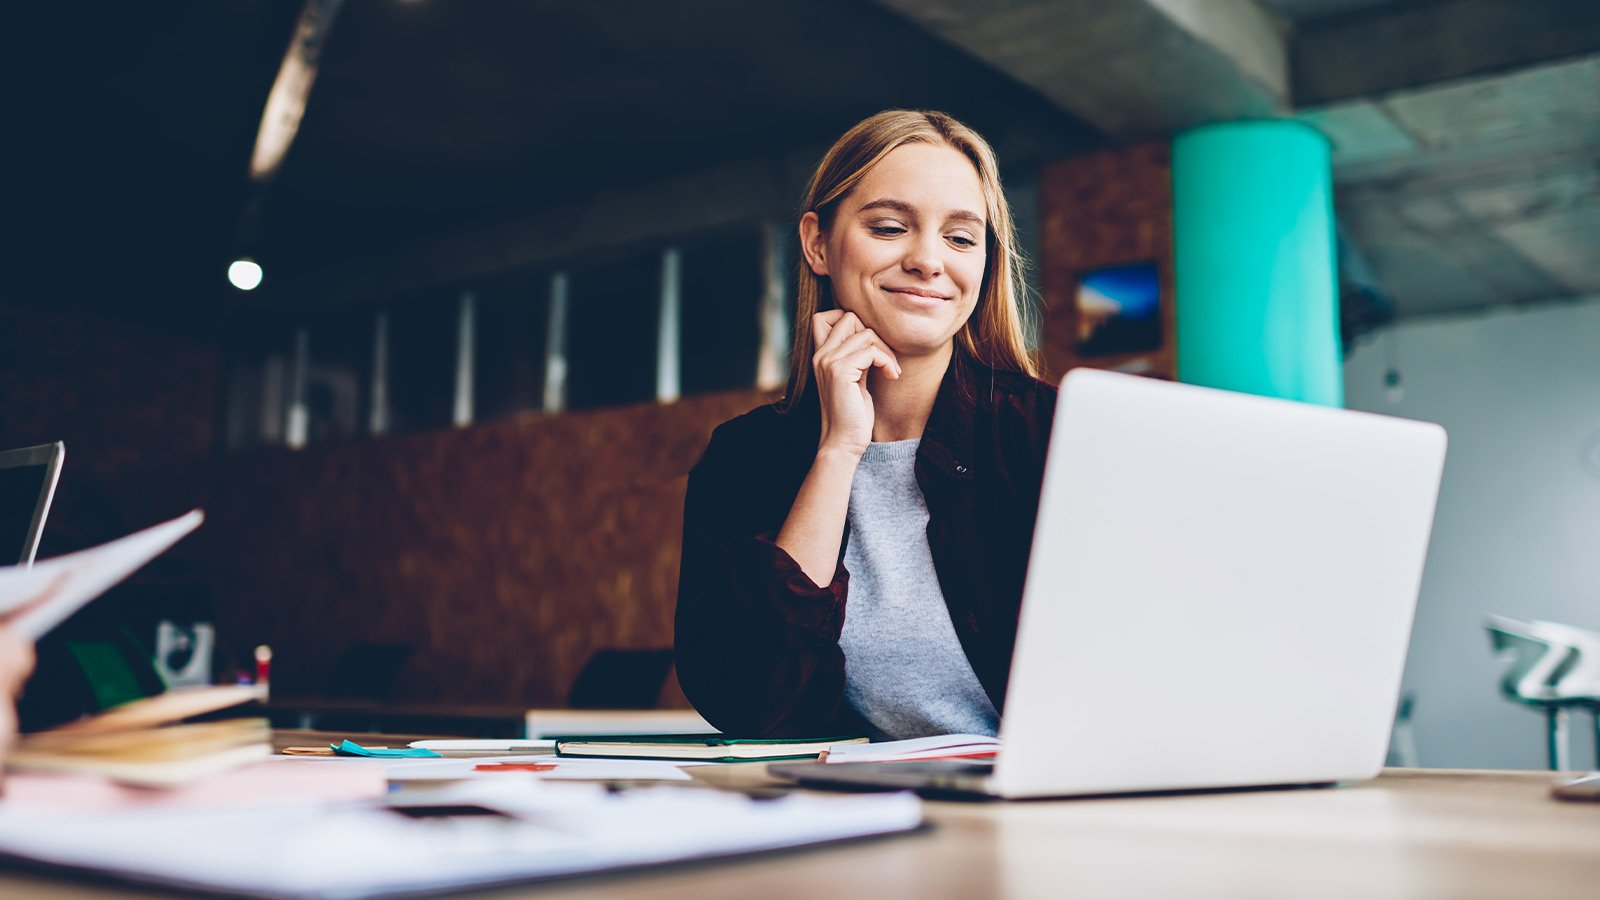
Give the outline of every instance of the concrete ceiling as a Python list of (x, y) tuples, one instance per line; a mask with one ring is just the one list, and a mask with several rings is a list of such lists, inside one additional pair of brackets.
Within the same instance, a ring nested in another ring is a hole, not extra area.
[(1347, 236), (1363, 249), (1381, 286), (1393, 296), (1402, 315), (1424, 315), (1504, 303), (1521, 303), (1600, 293), (1600, 54), (1515, 71), (1333, 104), (1300, 113), (1333, 140), (1338, 211)]
[[(768, 159), (825, 141), (863, 114), (889, 106), (945, 107), (992, 137), (1006, 160), (1023, 165), (1224, 118), (1297, 114), (1333, 139), (1340, 218), (1403, 317), (1600, 291), (1600, 175), (1600, 2), (1570, 0), (848, 0), (761, 3), (703, 0), (689, 7), (635, 0), (590, 4), (537, 0), (512, 4), (347, 0), (332, 33), (299, 138), (266, 201), (263, 255), (302, 275), (377, 248), (414, 246), (541, 210), (569, 210), (718, 165)], [(177, 0), (160, 4), (27, 4), (16, 11), (17, 55), (24, 77), (12, 113), (21, 159), (8, 212), (26, 236), (12, 247), (18, 273), (0, 302), (120, 310), (139, 317), (204, 318), (232, 299), (218, 277), (246, 199), (245, 170), (258, 119), (300, 4), (278, 0)]]
[(1302, 26), (1294, 41), (1296, 114), (1322, 130), (1333, 143), (1338, 212), (1347, 237), (1364, 251), (1377, 280), (1403, 317), (1449, 313), (1492, 305), (1526, 303), (1600, 293), (1600, 162), (1600, 4), (1570, 0), (1447, 0), (1430, 4), (1391, 4), (1364, 17), (1332, 19)]

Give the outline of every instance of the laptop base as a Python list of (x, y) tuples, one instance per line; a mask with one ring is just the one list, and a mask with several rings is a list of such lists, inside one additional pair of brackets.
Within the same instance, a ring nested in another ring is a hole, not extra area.
[[(972, 801), (988, 801), (1006, 799), (994, 793), (991, 784), (992, 764), (955, 760), (840, 763), (785, 763), (768, 765), (767, 772), (772, 776), (793, 782), (804, 788), (857, 792), (912, 790), (924, 798)], [(1105, 792), (1064, 795), (1069, 798), (1084, 799), (1231, 793), (1285, 790), (1333, 788), (1338, 782), (1318, 782), (1226, 787)], [(1012, 799), (1051, 799), (1042, 797)]]

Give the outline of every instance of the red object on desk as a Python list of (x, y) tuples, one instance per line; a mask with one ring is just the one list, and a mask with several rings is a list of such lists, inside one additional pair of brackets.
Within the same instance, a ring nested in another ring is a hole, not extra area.
[(255, 683), (259, 685), (268, 685), (269, 683), (272, 654), (271, 648), (266, 645), (259, 645), (254, 652), (254, 657), (256, 665), (255, 678)]
[(542, 763), (502, 762), (500, 763), (484, 763), (474, 766), (475, 771), (535, 772), (555, 771), (558, 767), (556, 763)]

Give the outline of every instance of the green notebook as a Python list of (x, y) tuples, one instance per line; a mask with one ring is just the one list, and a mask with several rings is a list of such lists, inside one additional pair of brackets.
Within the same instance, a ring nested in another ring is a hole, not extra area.
[(814, 758), (835, 744), (864, 743), (869, 739), (862, 736), (848, 736), (821, 738), (743, 739), (704, 734), (653, 734), (649, 735), (572, 735), (554, 737), (558, 756), (656, 759), (717, 762), (755, 761)]

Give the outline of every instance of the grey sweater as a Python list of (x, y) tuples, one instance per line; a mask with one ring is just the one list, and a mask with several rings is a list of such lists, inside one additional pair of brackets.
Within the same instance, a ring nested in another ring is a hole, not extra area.
[(956, 635), (935, 572), (926, 534), (929, 514), (913, 470), (919, 439), (870, 444), (855, 473), (849, 503), (850, 536), (843, 562), (850, 575), (845, 621), (840, 640), (845, 659), (847, 702), (869, 722), (873, 739), (902, 739), (948, 733), (997, 734), (998, 714), (972, 669)]

